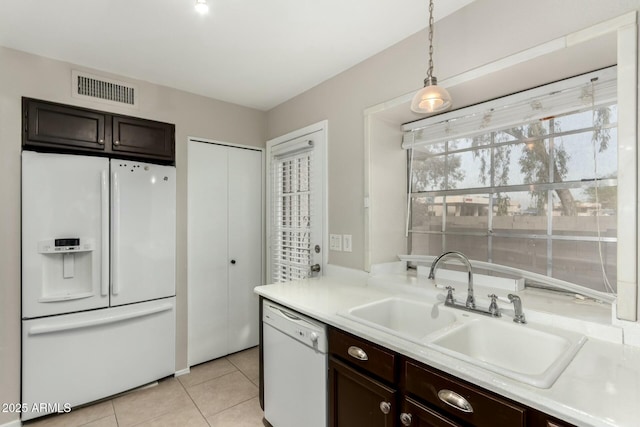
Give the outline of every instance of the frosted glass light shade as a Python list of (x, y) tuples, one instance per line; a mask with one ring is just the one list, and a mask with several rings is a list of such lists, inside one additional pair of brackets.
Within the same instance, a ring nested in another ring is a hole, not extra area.
[(209, 11), (209, 7), (206, 1), (207, 0), (196, 0), (195, 8), (198, 13), (203, 14), (207, 13)]
[(425, 87), (423, 88), (414, 95), (411, 105), (411, 110), (417, 113), (431, 113), (444, 111), (451, 107), (452, 103), (451, 97), (447, 90), (437, 85), (437, 82), (435, 78), (425, 80)]

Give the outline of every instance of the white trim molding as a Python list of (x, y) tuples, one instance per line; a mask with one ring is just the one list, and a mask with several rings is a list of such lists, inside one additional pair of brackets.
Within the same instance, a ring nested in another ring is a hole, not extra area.
[(182, 369), (175, 372), (174, 375), (175, 378), (185, 375), (189, 374), (190, 372), (190, 368), (188, 367), (189, 368)]

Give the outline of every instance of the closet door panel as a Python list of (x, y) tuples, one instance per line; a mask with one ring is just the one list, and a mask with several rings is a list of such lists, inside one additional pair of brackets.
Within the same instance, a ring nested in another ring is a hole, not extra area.
[(229, 308), (229, 337), (228, 341), (230, 354), (258, 344), (258, 330), (259, 322), (258, 297), (253, 291), (254, 287), (263, 284), (263, 263), (262, 256), (263, 234), (263, 194), (262, 190), (263, 162), (262, 152), (248, 149), (229, 148), (229, 244)]
[(228, 329), (228, 266), (229, 260), (227, 254), (228, 228), (228, 148), (219, 145), (190, 141), (188, 145), (188, 286), (189, 362), (190, 366), (229, 354), (227, 341)]

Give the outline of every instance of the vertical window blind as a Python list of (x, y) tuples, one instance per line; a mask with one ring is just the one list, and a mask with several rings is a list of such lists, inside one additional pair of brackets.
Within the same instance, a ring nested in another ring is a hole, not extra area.
[(271, 249), (272, 259), (272, 282), (282, 282), (310, 277), (310, 268), (312, 259), (311, 248), (311, 233), (312, 191), (311, 178), (312, 174), (313, 148), (312, 141), (305, 140), (285, 147), (278, 151), (274, 151), (271, 162), (272, 188), (271, 225), (272, 245)]

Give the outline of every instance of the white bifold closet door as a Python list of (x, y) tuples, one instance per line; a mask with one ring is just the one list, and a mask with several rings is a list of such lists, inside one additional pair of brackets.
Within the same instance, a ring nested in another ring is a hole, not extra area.
[(240, 148), (212, 143), (190, 140), (188, 146), (188, 284), (189, 366), (194, 365), (257, 345), (258, 341), (258, 298), (253, 292), (254, 287), (263, 284), (263, 258), (262, 254), (263, 238), (263, 199), (262, 193), (263, 159), (261, 150)]

